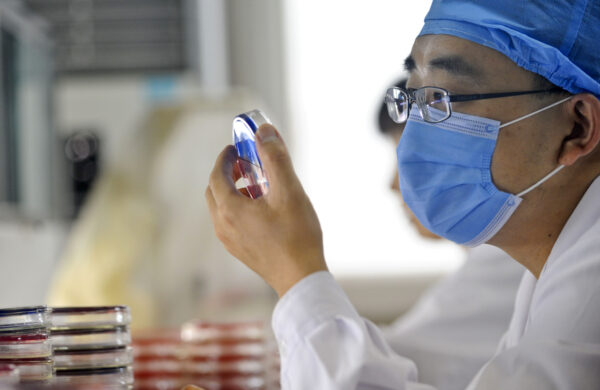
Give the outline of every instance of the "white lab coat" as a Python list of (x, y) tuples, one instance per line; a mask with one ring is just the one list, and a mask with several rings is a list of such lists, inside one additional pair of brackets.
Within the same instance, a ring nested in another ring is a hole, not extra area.
[[(520, 285), (511, 322), (495, 354), (481, 369), (468, 386), (469, 390), (480, 389), (600, 389), (600, 203), (600, 179), (596, 179), (587, 191), (560, 234), (538, 281), (527, 270)], [(288, 291), (278, 303), (273, 315), (273, 327), (281, 353), (281, 380), (283, 389), (411, 389), (434, 389), (435, 387), (419, 382), (417, 367), (414, 362), (394, 351), (379, 328), (360, 317), (331, 275), (326, 272), (318, 272), (303, 279)]]
[(508, 326), (513, 312), (516, 293), (525, 268), (499, 249), (489, 245), (482, 245), (470, 250), (466, 261), (461, 267), (424, 294), (414, 307), (391, 325), (382, 329), (385, 339), (395, 352), (413, 361), (418, 368), (419, 381), (433, 386), (441, 390), (463, 390), (479, 370), (494, 354), (501, 338)]

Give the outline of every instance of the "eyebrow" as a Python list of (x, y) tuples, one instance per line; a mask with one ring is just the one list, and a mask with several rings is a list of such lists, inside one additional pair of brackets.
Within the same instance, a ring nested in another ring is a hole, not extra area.
[(404, 61), (404, 70), (410, 73), (411, 72), (416, 68), (416, 64), (412, 56), (410, 54)]
[[(430, 61), (428, 65), (433, 68), (445, 71), (455, 76), (466, 77), (473, 79), (480, 79), (482, 75), (481, 71), (466, 61), (461, 57), (457, 55), (452, 55), (448, 56), (444, 56), (436, 58)], [(410, 54), (404, 61), (404, 69), (409, 73), (416, 69), (416, 63), (413, 57)]]
[(434, 59), (429, 62), (429, 66), (433, 68), (443, 70), (453, 75), (457, 76), (468, 77), (474, 79), (478, 79), (482, 76), (482, 72), (466, 61), (462, 57), (455, 55), (440, 57)]

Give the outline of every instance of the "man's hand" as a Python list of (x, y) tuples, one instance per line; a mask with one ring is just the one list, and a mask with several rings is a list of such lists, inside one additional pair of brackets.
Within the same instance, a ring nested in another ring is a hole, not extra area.
[(257, 149), (269, 182), (269, 190), (267, 194), (257, 199), (252, 200), (241, 194), (234, 186), (234, 168), (237, 156), (235, 148), (231, 145), (225, 148), (218, 157), (210, 177), (209, 184), (206, 190), (206, 197), (217, 236), (222, 241), (229, 252), (256, 272), (281, 296), (296, 283), (309, 274), (327, 269), (324, 258), (322, 234), (317, 216), (295, 173), (287, 148), (277, 131), (273, 126), (267, 124), (260, 127), (257, 133)]

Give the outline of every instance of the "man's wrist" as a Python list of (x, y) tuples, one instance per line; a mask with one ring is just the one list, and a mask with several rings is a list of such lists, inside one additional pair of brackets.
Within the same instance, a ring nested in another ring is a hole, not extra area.
[(308, 276), (314, 273), (322, 271), (328, 271), (327, 267), (324, 264), (323, 266), (315, 267), (310, 268), (287, 273), (277, 280), (272, 283), (271, 286), (273, 288), (280, 298), (284, 296), (286, 292), (299, 282)]

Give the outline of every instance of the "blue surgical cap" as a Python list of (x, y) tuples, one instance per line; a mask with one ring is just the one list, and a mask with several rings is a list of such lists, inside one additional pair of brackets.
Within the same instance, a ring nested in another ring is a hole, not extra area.
[(434, 34), (446, 34), (469, 40), (496, 50), (507, 56), (519, 66), (544, 77), (554, 84), (572, 93), (590, 92), (600, 98), (600, 0), (434, 0), (430, 10), (425, 19), (425, 24), (419, 35)]

